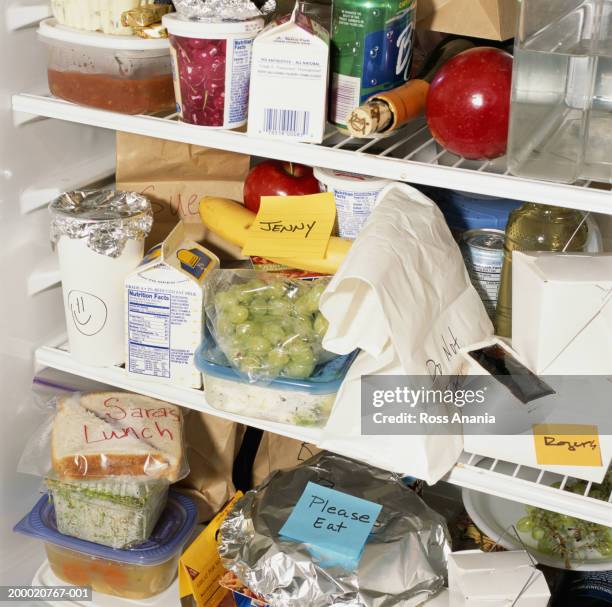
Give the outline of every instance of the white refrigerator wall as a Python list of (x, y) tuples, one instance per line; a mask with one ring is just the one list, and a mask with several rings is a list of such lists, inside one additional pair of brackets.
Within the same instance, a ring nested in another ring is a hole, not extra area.
[(102, 175), (114, 154), (114, 132), (52, 120), (27, 121), (14, 127), (10, 95), (24, 91), (46, 91), (46, 60), (43, 47), (36, 38), (36, 22), (48, 14), (48, 4), (43, 0), (0, 0), (0, 54), (3, 58), (0, 80), (0, 389), (3, 422), (0, 427), (0, 544), (3, 553), (0, 562), (0, 585), (30, 583), (35, 570), (45, 557), (41, 544), (12, 533), (12, 527), (31, 508), (38, 496), (41, 480), (16, 473), (16, 467), (25, 442), (32, 432), (36, 417), (32, 410), (30, 389), (34, 368), (34, 351), (40, 344), (60, 338), (66, 332), (55, 258), (49, 243), (49, 221), (46, 205), (55, 190), (66, 184), (75, 185), (82, 166), (82, 185)]

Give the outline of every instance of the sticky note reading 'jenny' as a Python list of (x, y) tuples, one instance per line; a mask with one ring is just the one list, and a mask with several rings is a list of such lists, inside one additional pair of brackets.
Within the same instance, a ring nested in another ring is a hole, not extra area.
[(589, 466), (597, 467), (602, 465), (600, 442), (597, 426), (569, 424), (535, 424), (533, 427), (534, 443), (538, 465)]
[(348, 568), (354, 568), (358, 563), (367, 539), (382, 508), (381, 505), (342, 492), (309, 482), (279, 534), (291, 540), (307, 544), (314, 554), (329, 565), (342, 565)]
[(333, 193), (328, 192), (303, 196), (278, 196), (261, 198), (261, 205), (256, 218), (248, 232), (247, 239), (242, 251), (245, 256), (253, 255), (265, 257), (282, 258), (296, 257), (301, 255), (321, 259), (325, 256), (335, 221), (336, 211)]

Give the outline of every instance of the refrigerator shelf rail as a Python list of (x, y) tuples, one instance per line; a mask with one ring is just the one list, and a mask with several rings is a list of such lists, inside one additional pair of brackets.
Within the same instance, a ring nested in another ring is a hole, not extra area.
[(583, 181), (570, 185), (515, 177), (509, 174), (503, 158), (492, 161), (471, 161), (451, 154), (438, 147), (423, 121), (416, 121), (386, 138), (370, 140), (358, 139), (330, 130), (321, 145), (249, 138), (245, 133), (220, 129), (209, 129), (179, 122), (174, 114), (168, 117), (132, 116), (80, 106), (45, 95), (19, 94), (12, 97), (13, 110), (22, 122), (26, 116), (51, 118), (109, 129), (194, 144), (264, 157), (296, 162), (423, 185), (438, 186), (480, 194), (560, 206), (604, 214), (612, 214), (612, 198), (610, 185)]
[[(543, 508), (612, 527), (612, 492), (605, 501), (590, 496), (593, 485), (588, 483), (583, 494), (577, 494), (567, 488), (573, 484), (573, 478), (512, 463), (484, 458), (464, 452), (459, 461), (444, 480), (456, 485), (522, 503)], [(321, 429), (302, 427), (259, 420), (224, 412), (207, 404), (204, 391), (174, 386), (154, 381), (137, 381), (127, 375), (122, 367), (101, 368), (83, 365), (72, 359), (64, 344), (60, 347), (42, 346), (36, 350), (36, 362), (40, 365), (50, 367), (120, 388), (143, 394), (216, 416), (302, 441), (316, 444), (321, 439)], [(558, 489), (549, 485), (558, 482), (562, 483)]]

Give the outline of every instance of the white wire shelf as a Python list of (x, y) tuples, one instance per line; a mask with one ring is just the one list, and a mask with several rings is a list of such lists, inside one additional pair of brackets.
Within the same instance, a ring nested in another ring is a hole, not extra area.
[[(464, 453), (457, 464), (444, 480), (456, 485), (569, 515), (612, 527), (612, 494), (608, 496), (608, 501), (599, 500), (589, 495), (596, 487), (589, 483), (582, 495), (564, 489), (573, 484), (573, 479), (556, 474), (497, 460), (483, 459), (471, 454)], [(73, 359), (65, 347), (42, 346), (36, 352), (36, 363), (116, 387), (174, 403), (189, 408), (298, 440), (315, 444), (319, 442), (321, 434), (319, 429), (270, 422), (232, 414), (214, 408), (207, 403), (203, 390), (179, 387), (153, 381), (138, 381), (129, 376), (122, 367), (101, 368), (83, 365)], [(555, 482), (561, 483), (560, 488), (550, 487)]]
[(80, 106), (44, 95), (18, 94), (12, 100), (16, 123), (22, 124), (35, 117), (47, 117), (109, 129), (205, 146), (259, 156), (348, 171), (394, 180), (461, 190), (474, 193), (567, 207), (604, 214), (612, 214), (612, 198), (610, 186), (588, 182), (580, 182), (570, 185), (519, 178), (508, 174), (504, 159), (492, 161), (469, 161), (439, 149), (423, 122), (417, 122), (387, 138), (375, 140), (355, 139), (330, 130), (321, 145), (249, 138), (244, 133), (219, 129), (210, 129), (178, 122), (175, 116), (165, 118), (146, 116), (132, 116)]

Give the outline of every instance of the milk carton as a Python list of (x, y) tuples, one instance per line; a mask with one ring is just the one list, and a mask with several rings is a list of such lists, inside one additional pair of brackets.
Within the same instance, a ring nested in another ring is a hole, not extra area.
[(297, 11), (297, 5), (292, 14), (272, 22), (258, 35), (253, 44), (248, 121), (248, 136), (264, 138), (279, 138), (320, 144), (323, 138), (326, 122), (329, 52), (329, 34), (324, 28), (309, 17)]
[(184, 224), (180, 222), (163, 243), (152, 248), (145, 256), (139, 267), (127, 277), (125, 282), (126, 340), (126, 371), (136, 378), (152, 378), (183, 386), (201, 388), (201, 375), (193, 363), (194, 352), (201, 342), (204, 324), (203, 287), (207, 274), (219, 265), (219, 259), (212, 253), (186, 237)]

